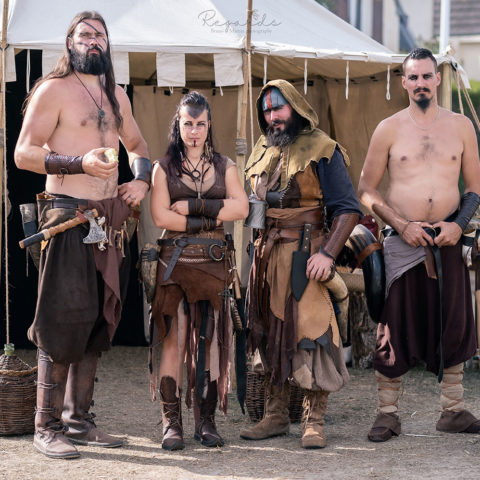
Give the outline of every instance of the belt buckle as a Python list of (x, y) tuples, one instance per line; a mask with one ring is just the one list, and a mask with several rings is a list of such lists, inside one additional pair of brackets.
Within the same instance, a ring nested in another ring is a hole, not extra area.
[(182, 237), (173, 240), (173, 245), (178, 248), (178, 247), (182, 248), (182, 249), (188, 245), (188, 243), (186, 239)]
[(220, 249), (221, 253), (220, 257), (216, 257), (214, 253), (214, 248), (216, 247), (219, 249), (223, 248), (219, 245), (215, 243), (214, 243), (209, 246), (208, 253), (209, 256), (213, 261), (218, 262), (223, 261), (225, 257), (225, 251), (221, 250)]

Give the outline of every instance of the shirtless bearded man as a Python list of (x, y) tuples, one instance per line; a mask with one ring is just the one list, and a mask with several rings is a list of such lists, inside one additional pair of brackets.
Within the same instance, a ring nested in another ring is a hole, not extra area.
[[(108, 32), (103, 18), (97, 12), (82, 12), (73, 19), (67, 33), (65, 53), (53, 71), (37, 83), (27, 99), (24, 122), (15, 151), (15, 162), (19, 168), (47, 175), (45, 192), (37, 196), (40, 228), (47, 228), (76, 216), (81, 210), (96, 208), (104, 219), (112, 240), (104, 251), (82, 242), (87, 230), (81, 225), (50, 239), (47, 246), (43, 248), (40, 263), (38, 298), (35, 319), (27, 335), (38, 346), (38, 375), (34, 446), (45, 455), (55, 458), (73, 458), (79, 455), (73, 443), (109, 447), (121, 447), (122, 441), (98, 430), (89, 412), (99, 352), (108, 349), (120, 317), (125, 275), (128, 262), (122, 260), (125, 233), (122, 226), (129, 214), (130, 206), (139, 204), (149, 188), (151, 169), (147, 147), (134, 119), (128, 97), (121, 87), (115, 85), (110, 53)], [(103, 153), (109, 148), (119, 149), (119, 138), (126, 148), (135, 179), (118, 187), (118, 161), (108, 162)]]
[[(404, 60), (402, 83), (409, 96), (409, 107), (382, 121), (373, 133), (359, 184), (359, 195), (361, 202), (385, 221), (384, 240), (387, 292), (386, 301), (378, 329), (374, 365), (378, 384), (379, 408), (377, 418), (367, 437), (372, 441), (385, 441), (400, 433), (401, 427), (397, 412), (402, 376), (419, 361), (424, 361), (427, 369), (437, 374), (441, 385), (441, 416), (436, 425), (438, 431), (480, 433), (480, 421), (465, 409), (463, 399), (463, 363), (475, 353), (475, 333), (468, 271), (462, 260), (461, 234), (480, 203), (480, 172), (477, 143), (473, 125), (465, 116), (456, 114), (438, 106), (436, 92), (440, 79), (435, 58), (428, 49), (415, 49)], [(386, 169), (389, 173), (389, 186), (384, 199), (377, 189)], [(460, 172), (464, 178), (465, 190), (461, 199), (458, 185)]]

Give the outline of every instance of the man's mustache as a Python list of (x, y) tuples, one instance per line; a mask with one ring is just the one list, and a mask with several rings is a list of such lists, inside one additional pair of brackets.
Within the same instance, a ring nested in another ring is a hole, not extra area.
[(287, 123), (283, 120), (273, 120), (271, 123), (272, 126), (276, 126), (284, 124), (285, 124)]
[(430, 93), (430, 89), (424, 87), (420, 87), (414, 90), (414, 94), (421, 93), (421, 92)]

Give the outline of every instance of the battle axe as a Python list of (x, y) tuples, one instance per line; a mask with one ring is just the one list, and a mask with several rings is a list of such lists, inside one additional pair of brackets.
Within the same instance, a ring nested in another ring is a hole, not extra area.
[(19, 244), (22, 249), (39, 242), (48, 240), (56, 235), (81, 224), (89, 222), (90, 224), (90, 230), (88, 235), (83, 239), (84, 243), (97, 243), (106, 240), (106, 235), (102, 228), (97, 223), (95, 220), (98, 216), (98, 212), (95, 208), (91, 210), (86, 210), (83, 212), (77, 212), (76, 217), (70, 219), (64, 222), (39, 232), (20, 241)]

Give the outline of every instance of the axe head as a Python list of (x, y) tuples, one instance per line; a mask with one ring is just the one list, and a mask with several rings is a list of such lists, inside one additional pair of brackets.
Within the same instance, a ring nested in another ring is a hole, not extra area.
[(84, 217), (88, 220), (90, 226), (88, 235), (83, 239), (83, 243), (88, 244), (95, 244), (106, 240), (106, 234), (104, 230), (100, 227), (95, 218), (95, 213), (91, 210), (87, 210), (83, 212)]

